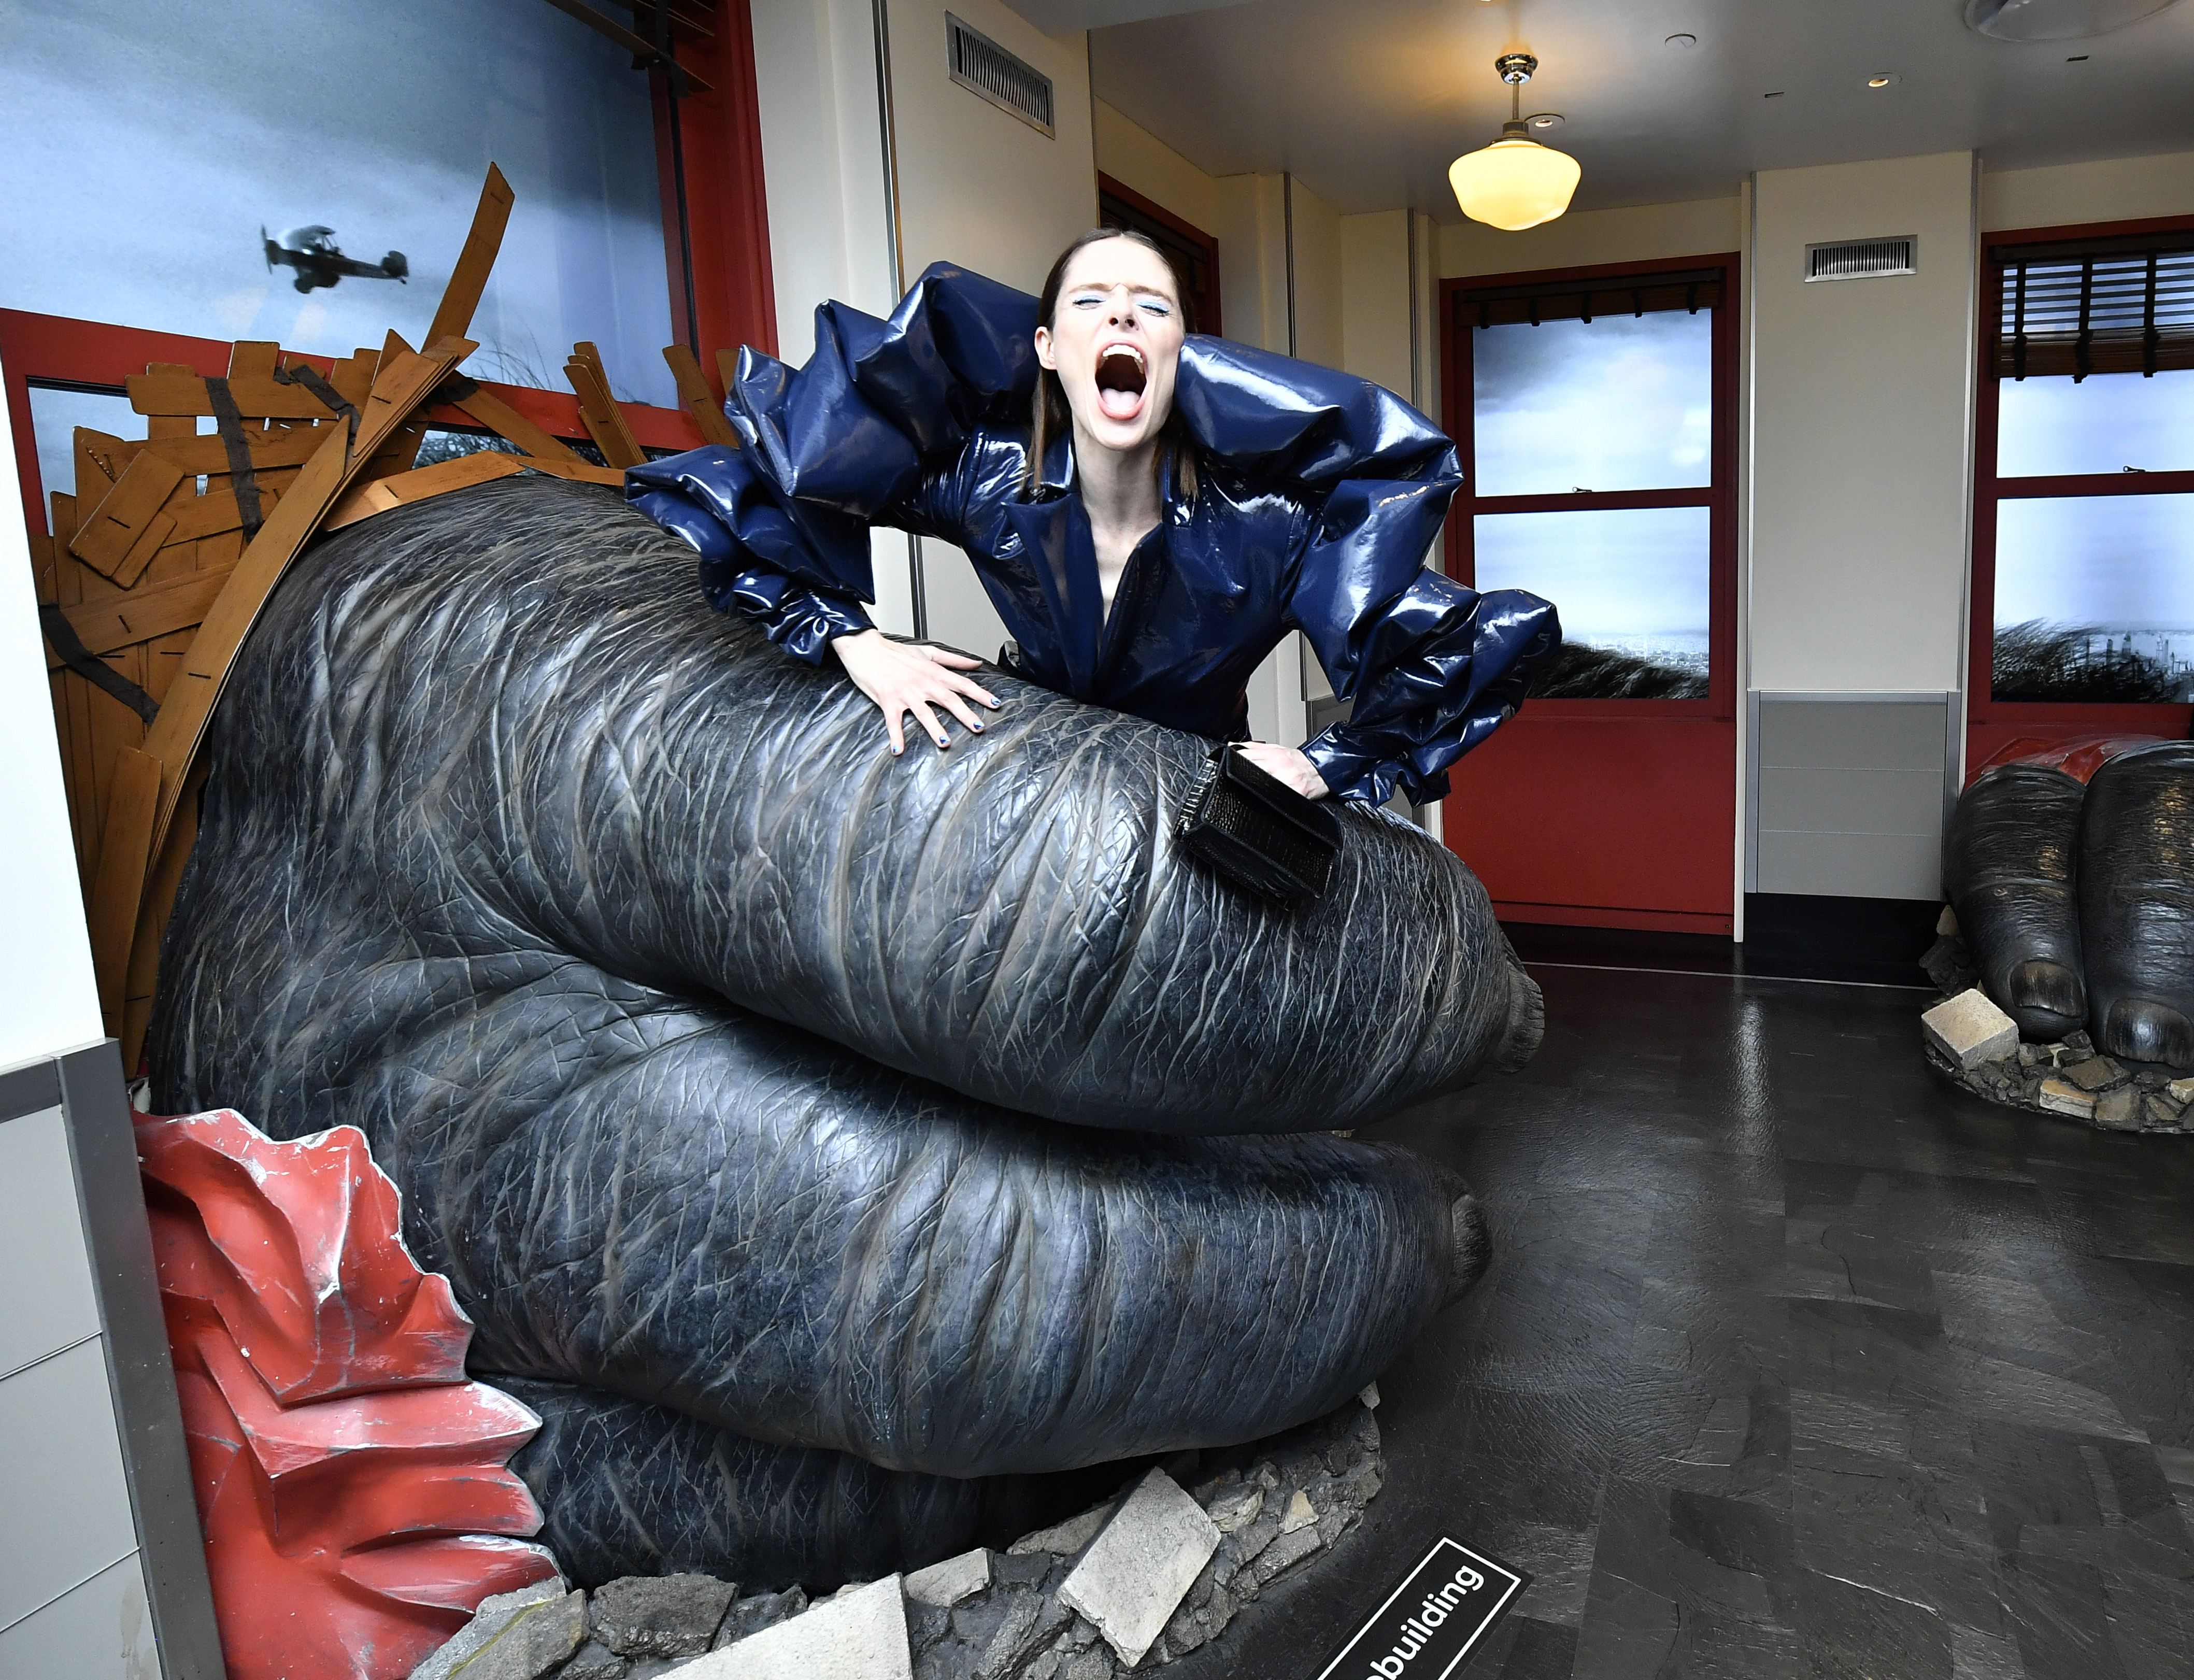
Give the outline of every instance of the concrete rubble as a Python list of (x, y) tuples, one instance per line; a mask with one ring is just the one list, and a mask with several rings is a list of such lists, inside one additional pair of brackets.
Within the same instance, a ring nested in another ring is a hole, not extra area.
[(2016, 1053), (2019, 1038), (2016, 1024), (1977, 987), (1938, 1004), (1922, 1014), (1922, 1028), (1930, 1046), (1963, 1071)]
[(852, 1584), (811, 1604), (801, 1587), (741, 1596), (738, 1585), (698, 1574), (624, 1578), (586, 1594), (555, 1580), (485, 1602), (473, 1622), (414, 1671), (413, 1680), (1103, 1680), (1152, 1671), (1221, 1637), (1243, 1605), (1330, 1550), (1355, 1524), (1382, 1482), (1379, 1429), (1361, 1400), (1280, 1437), (1235, 1448), (1175, 1454), (1089, 1510), (1014, 1542), (1003, 1553), (979, 1549), (883, 1582)]

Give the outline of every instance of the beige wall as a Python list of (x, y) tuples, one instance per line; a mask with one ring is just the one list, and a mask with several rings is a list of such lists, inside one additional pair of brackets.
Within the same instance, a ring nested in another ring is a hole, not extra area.
[(1992, 231), (2194, 215), (2194, 151), (2159, 156), (2108, 160), (2012, 172), (1982, 174), (1980, 202), (1981, 227)]
[(1732, 197), (1572, 213), (1520, 233), (1506, 233), (1473, 222), (1439, 228), (1439, 273), (1443, 277), (1496, 273), (1731, 252), (1743, 248), (1744, 233), (1740, 198)]
[[(1760, 173), (1749, 290), (1751, 305), (1751, 455), (1749, 481), (1750, 687), (1767, 691), (1950, 690), (1959, 688), (1964, 636), (1973, 377), (1975, 164), (1970, 152)], [(1918, 236), (1916, 274), (1811, 285), (1802, 279), (1807, 243), (1902, 233)]]
[(1400, 210), (1340, 217), (1341, 272), (1341, 365), (1350, 372), (1381, 383), (1406, 401), (1410, 400), (1412, 383), (1410, 316), (1411, 285), (1410, 213)]
[(1217, 181), (1103, 101), (1092, 103), (1096, 168), (1214, 237), (1221, 215), (1220, 192)]

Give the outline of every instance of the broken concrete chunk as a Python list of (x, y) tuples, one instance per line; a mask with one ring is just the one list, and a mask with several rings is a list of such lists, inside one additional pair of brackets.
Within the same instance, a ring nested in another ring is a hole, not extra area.
[(412, 1671), (412, 1680), (449, 1680), (526, 1610), (565, 1598), (566, 1585), (559, 1576), (509, 1593), (492, 1596), (482, 1601), (471, 1622)]
[(1938, 1004), (1923, 1013), (1921, 1020), (1926, 1039), (1961, 1071), (1969, 1071), (1980, 1064), (2011, 1056), (2017, 1051), (2019, 1041), (2017, 1025), (1977, 987)]
[(2091, 1092), (2099, 1092), (2125, 1083), (2128, 1077), (2126, 1070), (2114, 1060), (2105, 1056), (2096, 1056), (2068, 1066), (2063, 1071), (2063, 1077), (2082, 1090)]
[(1359, 1393), (1358, 1397), (1361, 1403), (1369, 1410), (1376, 1411), (1381, 1403), (1381, 1397), (1377, 1384), (1375, 1380), (1367, 1384)]
[(1318, 1514), (1306, 1492), (1298, 1488), (1282, 1513), (1280, 1532), (1284, 1536), (1315, 1525), (1318, 1519)]
[(1275, 1577), (1321, 1549), (1323, 1544), (1315, 1528), (1309, 1528), (1283, 1534), (1261, 1552), (1253, 1566), (1253, 1573), (1260, 1583), (1268, 1583)]
[(2174, 1104), (2182, 1108), (2194, 1103), (2194, 1076), (2170, 1080), (2164, 1087), (2164, 1095)]
[(2061, 1076), (2053, 1076), (2042, 1081), (2037, 1099), (2040, 1107), (2043, 1111), (2066, 1114), (2085, 1121), (2093, 1119), (2095, 1100), (2091, 1094), (2072, 1085)]
[(1220, 1532), (1201, 1508), (1162, 1470), (1153, 1469), (1136, 1485), (1059, 1591), (1059, 1601), (1091, 1621), (1126, 1666), (1136, 1665), (1155, 1641), (1220, 1543)]
[(737, 1585), (700, 1574), (679, 1574), (658, 1577), (624, 1577), (607, 1583), (594, 1592), (587, 1619), (594, 1639), (614, 1653), (634, 1659), (695, 1656), (707, 1651), (738, 1592)]
[(1031, 1533), (1013, 1542), (1008, 1550), (1012, 1556), (1040, 1551), (1067, 1556), (1079, 1551), (1096, 1535), (1113, 1513), (1118, 1501), (1111, 1499), (1051, 1528)]
[(2093, 1119), (2097, 1127), (2122, 1131), (2139, 1131), (2142, 1125), (2142, 1093), (2130, 1085), (2123, 1085), (2103, 1093), (2095, 1099)]
[(736, 1602), (727, 1614), (710, 1648), (721, 1648), (753, 1633), (803, 1613), (810, 1605), (804, 1590), (796, 1585), (781, 1593), (757, 1595)]
[(627, 1659), (610, 1650), (597, 1641), (588, 1640), (566, 1666), (556, 1671), (555, 1680), (623, 1680), (632, 1666)]
[(906, 1597), (914, 1602), (947, 1608), (988, 1586), (991, 1578), (989, 1551), (980, 1547), (907, 1575), (904, 1583)]
[(1231, 1533), (1255, 1519), (1263, 1507), (1265, 1490), (1261, 1487), (1253, 1483), (1222, 1490), (1212, 1500), (1208, 1509), (1209, 1516), (1221, 1534)]
[(810, 1607), (805, 1612), (676, 1668), (677, 1680), (913, 1680), (901, 1578), (896, 1574)]
[[(580, 1646), (585, 1633), (586, 1594), (577, 1591), (532, 1602), (507, 1612), (495, 1611), (493, 1629), (462, 1655), (451, 1656), (465, 1636), (462, 1633), (413, 1671), (413, 1680), (538, 1680), (565, 1663)], [(480, 1625), (480, 1616), (465, 1631)], [(481, 1615), (489, 1614), (485, 1602)]]

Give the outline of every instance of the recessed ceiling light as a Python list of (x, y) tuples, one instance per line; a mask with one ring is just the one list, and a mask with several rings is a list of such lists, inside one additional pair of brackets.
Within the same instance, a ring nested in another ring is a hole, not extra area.
[(1896, 73), (1881, 72), (1869, 77), (1864, 85), (1872, 89), (1882, 89), (1896, 84), (1901, 79)]
[(1697, 46), (1697, 37), (1689, 33), (1675, 33), (1666, 37), (1665, 45), (1669, 48), (1680, 50), (1688, 50)]

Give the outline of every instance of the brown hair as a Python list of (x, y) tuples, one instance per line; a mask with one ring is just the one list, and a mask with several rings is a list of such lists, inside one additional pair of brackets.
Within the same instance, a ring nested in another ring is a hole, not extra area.
[[(1197, 331), (1193, 306), (1172, 257), (1150, 237), (1134, 229), (1100, 226), (1086, 231), (1069, 243), (1051, 266), (1039, 297), (1039, 322), (1048, 330), (1053, 325), (1064, 275), (1073, 258), (1087, 247), (1106, 240), (1123, 239), (1135, 243), (1159, 257), (1171, 279), (1185, 335)], [(1054, 371), (1040, 368), (1033, 395), (1031, 445), (1024, 474), (1024, 490), (1031, 489), (1039, 480), (1049, 440), (1057, 434), (1071, 434), (1071, 414), (1061, 383)], [(1176, 484), (1180, 494), (1192, 499), (1197, 487), (1195, 451), (1176, 405), (1160, 429), (1157, 441), (1170, 447), (1176, 466)], [(1167, 450), (1162, 446), (1154, 458), (1154, 470), (1161, 471)]]

